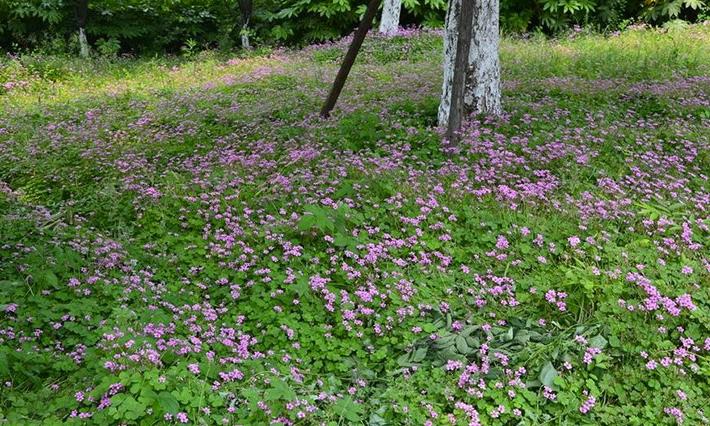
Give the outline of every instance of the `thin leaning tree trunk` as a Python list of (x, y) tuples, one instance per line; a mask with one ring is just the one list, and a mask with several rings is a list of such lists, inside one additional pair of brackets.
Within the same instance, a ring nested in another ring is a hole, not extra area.
[(397, 34), (401, 10), (401, 0), (384, 0), (384, 5), (379, 28), (379, 33), (387, 35)]
[(360, 24), (354, 34), (353, 39), (350, 45), (335, 79), (332, 87), (320, 113), (321, 117), (328, 118), (337, 101), (365, 38), (372, 24), (381, 0), (370, 0), (368, 6)]

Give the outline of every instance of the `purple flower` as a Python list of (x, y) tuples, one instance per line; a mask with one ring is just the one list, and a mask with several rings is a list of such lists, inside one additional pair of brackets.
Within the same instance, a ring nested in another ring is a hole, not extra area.
[(500, 250), (505, 250), (509, 248), (509, 243), (505, 236), (501, 235), (500, 234), (497, 238), (496, 247)]
[(684, 416), (682, 410), (681, 410), (676, 407), (666, 407), (663, 412), (670, 416), (674, 417), (677, 424), (682, 424), (684, 420)]
[[(596, 400), (594, 396), (589, 395), (588, 397), (583, 403), (580, 407), (579, 410), (582, 414), (587, 414), (596, 404)], [(584, 391), (584, 394), (586, 395), (589, 393), (586, 391)]]
[(180, 412), (175, 415), (176, 420), (180, 422), (181, 423), (188, 423), (189, 419), (187, 414), (184, 412)]

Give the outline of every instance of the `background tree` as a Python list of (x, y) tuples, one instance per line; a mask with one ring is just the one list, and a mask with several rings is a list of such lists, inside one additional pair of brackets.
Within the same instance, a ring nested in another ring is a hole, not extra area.
[[(150, 54), (179, 51), (189, 40), (197, 46), (228, 50), (240, 44), (242, 29), (247, 28), (245, 40), (250, 46), (256, 37), (265, 43), (301, 45), (335, 39), (352, 32), (365, 11), (366, 0), (181, 0), (90, 0), (87, 15), (91, 25), (83, 29), (96, 51), (104, 44), (118, 47), (120, 51), (138, 54)], [(567, 31), (575, 25), (606, 31), (622, 29), (630, 23), (638, 21), (658, 25), (666, 25), (677, 19), (689, 22), (697, 22), (710, 18), (707, 0), (500, 0), (500, 25), (504, 32), (516, 33), (540, 30), (548, 34)], [(67, 41), (77, 35), (77, 4), (83, 0), (0, 0), (0, 48), (13, 51), (41, 48), (66, 53), (71, 45)], [(441, 27), (446, 14), (447, 0), (387, 0), (388, 5), (383, 9), (383, 21), (388, 21), (388, 10), (399, 11), (401, 7), (400, 25), (418, 25), (426, 27)], [(245, 1), (247, 14), (241, 15), (239, 1)]]
[(75, 6), (75, 15), (78, 28), (78, 37), (80, 49), (80, 53), (81, 57), (86, 58), (89, 56), (89, 46), (85, 31), (88, 14), (88, 0), (77, 0)]
[(381, 19), (379, 27), (379, 32), (382, 34), (394, 34), (398, 30), (401, 8), (402, 7), (401, 0), (384, 0), (384, 5)]
[[(473, 1), (472, 35), (466, 78), (466, 87), (464, 93), (464, 113), (474, 113), (492, 115), (498, 115), (502, 113), (499, 51), (499, 0), (466, 0)], [(447, 12), (444, 42), (444, 80), (442, 88), (442, 96), (438, 116), (439, 126), (446, 126), (451, 108), (452, 85), (454, 78), (454, 65), (461, 9), (461, 0), (451, 0)]]
[(251, 49), (251, 46), (249, 36), (249, 24), (253, 11), (253, 4), (252, 0), (238, 0), (238, 4), (241, 16), (241, 29), (240, 34), (242, 47), (245, 49)]

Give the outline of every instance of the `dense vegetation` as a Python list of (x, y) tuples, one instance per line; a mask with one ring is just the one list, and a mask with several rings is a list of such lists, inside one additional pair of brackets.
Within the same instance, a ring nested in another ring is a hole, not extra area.
[[(237, 0), (90, 0), (88, 4), (87, 30), (90, 42), (103, 54), (160, 52), (208, 47), (228, 50), (239, 46), (242, 21)], [(501, 25), (506, 32), (522, 32), (538, 30), (553, 33), (568, 29), (575, 25), (610, 31), (621, 29), (637, 21), (655, 25), (669, 24), (678, 26), (682, 20), (693, 22), (708, 19), (707, 1), (701, 0), (501, 0)], [(260, 43), (301, 43), (334, 39), (350, 32), (365, 8), (363, 0), (252, 0), (253, 15), (247, 31)], [(14, 51), (41, 48), (55, 53), (77, 51), (77, 0), (0, 0), (0, 47)], [(403, 0), (402, 25), (441, 26), (446, 6), (446, 0)]]
[(444, 150), (435, 124), (441, 73), (441, 35), (415, 32), (390, 39), (369, 38), (333, 120), (315, 116), (345, 45), (339, 43), (234, 58), (207, 52), (193, 58), (70, 60), (65, 58), (3, 59), (1, 75), (14, 77), (0, 97), (0, 424), (329, 424), (407, 425), (584, 424), (609, 425), (708, 424), (710, 389), (710, 155), (710, 27), (694, 26), (681, 31), (628, 30), (617, 36), (578, 35), (556, 41), (503, 39), (505, 118), (472, 121), (459, 148)]

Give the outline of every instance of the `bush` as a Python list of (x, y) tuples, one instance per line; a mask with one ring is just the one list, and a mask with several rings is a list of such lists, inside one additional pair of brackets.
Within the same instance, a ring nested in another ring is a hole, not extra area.
[[(89, 5), (87, 32), (91, 43), (111, 43), (102, 49), (110, 56), (122, 51), (141, 53), (160, 52), (179, 52), (189, 39), (199, 46), (227, 49), (240, 45), (241, 19), (237, 0), (93, 0)], [(501, 0), (501, 25), (504, 31), (516, 33), (538, 30), (551, 34), (566, 30), (575, 25), (592, 27), (598, 30), (617, 30), (638, 19), (658, 26), (673, 20), (698, 21), (707, 16), (707, 0), (651, 0), (644, 3), (626, 0)], [(298, 45), (336, 39), (352, 31), (366, 8), (364, 2), (355, 0), (254, 0), (249, 32), (256, 42)], [(5, 0), (0, 3), (0, 47), (8, 49), (34, 49), (45, 46), (54, 53), (74, 52), (76, 30), (74, 2), (66, 0)], [(403, 0), (402, 24), (435, 27), (443, 24), (447, 0)]]

